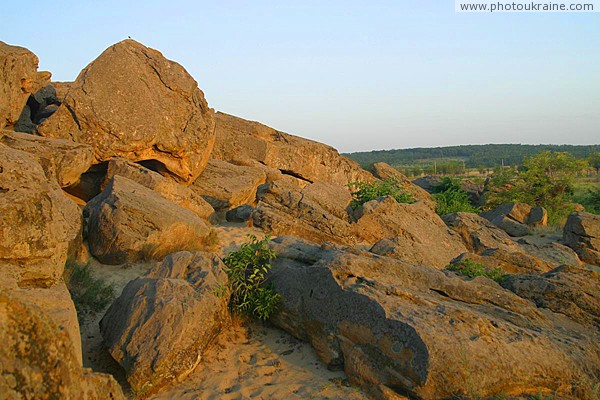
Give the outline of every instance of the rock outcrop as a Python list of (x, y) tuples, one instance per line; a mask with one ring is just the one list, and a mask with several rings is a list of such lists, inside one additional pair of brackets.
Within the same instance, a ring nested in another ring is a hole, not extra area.
[[(338, 185), (321, 183), (308, 185), (303, 189), (285, 181), (280, 180), (260, 186), (257, 197), (259, 203), (252, 215), (253, 224), (277, 235), (293, 235), (317, 242), (331, 241), (337, 243), (352, 245), (357, 243), (356, 235), (345, 210), (349, 202), (348, 194), (345, 188)], [(311, 189), (312, 185), (332, 185), (326, 192), (322, 186), (316, 189)], [(340, 196), (330, 196), (332, 192), (340, 193)], [(335, 215), (342, 215), (346, 213), (346, 218), (341, 218)], [(328, 211), (333, 210), (335, 214)]]
[(417, 203), (413, 204), (399, 203), (390, 196), (370, 201), (357, 208), (354, 212), (355, 223), (353, 227), (358, 237), (371, 244), (376, 243), (371, 250), (375, 253), (392, 257), (409, 263), (431, 266), (437, 268), (444, 268), (451, 260), (467, 250), (459, 235), (449, 229), (438, 215), (425, 203)]
[(50, 287), (62, 279), (62, 273), (68, 253), (81, 242), (81, 213), (77, 205), (65, 196), (56, 183), (50, 182), (33, 155), (0, 144), (0, 265), (0, 276), (15, 282), (20, 287)]
[(84, 173), (91, 167), (93, 158), (93, 148), (88, 145), (75, 143), (70, 141), (58, 139), (50, 139), (23, 133), (7, 131), (0, 131), (0, 143), (17, 150), (21, 150), (33, 155), (37, 162), (42, 166), (48, 179), (56, 181), (60, 187), (64, 188), (72, 185), (78, 182), (82, 174)]
[(236, 165), (220, 160), (209, 160), (205, 169), (198, 179), (196, 179), (190, 188), (198, 195), (202, 196), (215, 210), (222, 211), (245, 204), (254, 204), (256, 200), (257, 187), (266, 182), (266, 175), (264, 171), (258, 168)]
[(463, 254), (454, 260), (453, 263), (459, 262), (466, 257), (491, 268), (501, 267), (506, 273), (544, 273), (562, 264), (557, 265), (556, 255), (565, 249), (557, 248), (545, 248), (541, 246), (530, 245), (528, 250), (535, 249), (536, 256), (528, 254), (527, 248), (512, 240), (505, 231), (494, 225), (486, 219), (478, 215), (471, 213), (459, 212), (446, 215), (442, 217), (445, 223), (460, 235), (469, 253)]
[(600, 216), (585, 212), (577, 212), (569, 215), (563, 231), (563, 242), (567, 245), (572, 248), (578, 253), (582, 260), (591, 264), (600, 265)]
[(541, 275), (511, 275), (501, 285), (523, 298), (531, 300), (539, 307), (549, 309), (556, 313), (562, 314), (583, 325), (588, 326), (593, 330), (600, 333), (600, 276), (597, 272), (582, 268), (567, 266), (562, 266)]
[(82, 71), (65, 96), (59, 109), (38, 127), (38, 131), (42, 136), (67, 139), (81, 143), (87, 143), (94, 147), (96, 162), (106, 161), (114, 157), (121, 157), (134, 161), (143, 161), (166, 174), (171, 174), (182, 182), (190, 183), (198, 177), (205, 167), (214, 144), (214, 116), (196, 82), (181, 65), (166, 59), (160, 52), (146, 47), (132, 40), (125, 40), (110, 47)]
[(49, 83), (51, 74), (48, 72), (38, 72), (38, 57), (30, 51), (22, 47), (12, 46), (0, 41), (0, 129), (6, 127), (11, 128), (17, 123), (30, 95), (34, 93), (45, 86)]
[(39, 307), (26, 304), (20, 300), (20, 296), (10, 295), (0, 292), (0, 366), (0, 394), (7, 399), (54, 399), (77, 400), (125, 400), (122, 390), (113, 377), (107, 374), (94, 373), (87, 369), (83, 369), (71, 350), (72, 346), (71, 339), (55, 325)]
[(486, 219), (474, 213), (459, 212), (446, 215), (442, 217), (444, 222), (461, 236), (464, 243), (469, 251), (480, 254), (489, 249), (498, 249), (510, 252), (519, 251), (519, 246), (504, 231), (494, 225)]
[(548, 215), (546, 210), (542, 207), (532, 207), (524, 203), (515, 202), (502, 205), (492, 210), (483, 212), (479, 214), (506, 232), (511, 236), (516, 237), (525, 236), (531, 233), (531, 227), (536, 226), (543, 226), (547, 224)]
[(283, 173), (311, 183), (319, 181), (336, 183), (343, 185), (357, 181), (369, 181), (373, 179), (372, 175), (365, 171), (355, 162), (341, 155), (333, 148), (323, 144), (281, 132), (254, 121), (249, 121), (219, 112), (216, 115), (216, 141), (211, 157), (217, 159), (235, 163), (235, 160), (255, 160), (266, 166), (278, 169)]
[(216, 254), (179, 252), (170, 255), (145, 275), (128, 283), (121, 295), (110, 307), (101, 321), (100, 326), (104, 340), (113, 358), (125, 369), (129, 383), (138, 395), (147, 395), (156, 391), (166, 384), (182, 380), (198, 365), (205, 349), (228, 322), (228, 294), (221, 298), (216, 295), (218, 289), (226, 285), (227, 279), (222, 262)]
[(274, 320), (276, 324), (299, 338), (310, 342), (321, 359), (331, 368), (343, 368), (352, 382), (371, 388), (384, 385), (388, 390), (418, 398), (434, 399), (465, 395), (486, 397), (501, 393), (505, 395), (545, 392), (568, 391), (573, 382), (592, 381), (600, 372), (600, 350), (597, 333), (563, 317), (544, 312), (534, 305), (484, 277), (465, 281), (453, 274), (355, 250), (338, 248), (330, 245), (315, 246), (294, 238), (280, 237), (272, 243), (277, 255), (271, 277), (276, 289), (284, 298), (281, 310)]
[(88, 202), (84, 210), (84, 215), (87, 219), (87, 235), (90, 251), (97, 259), (106, 264), (116, 264), (143, 259), (159, 259), (174, 251), (202, 249), (211, 231), (206, 222), (188, 209), (169, 201), (159, 194), (125, 177), (116, 174), (100, 195)]
[(171, 179), (140, 165), (121, 158), (114, 158), (108, 162), (108, 167), (102, 188), (106, 187), (114, 176), (118, 175), (129, 179), (158, 193), (170, 201), (190, 210), (203, 219), (209, 221), (214, 219), (214, 210), (210, 204), (188, 187), (181, 184)]

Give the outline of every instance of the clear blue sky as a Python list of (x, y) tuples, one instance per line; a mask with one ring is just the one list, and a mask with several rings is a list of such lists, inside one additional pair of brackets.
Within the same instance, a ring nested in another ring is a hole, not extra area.
[(74, 80), (78, 72), (110, 45), (129, 36), (181, 63), (196, 78), (212, 108), (264, 123), (284, 131), (327, 143), (344, 151), (487, 143), (559, 143), (582, 144), (600, 143), (600, 13), (580, 14), (477, 14), (455, 13), (452, 0), (334, 1), (139, 1), (42, 1), (4, 1), (0, 40), (29, 48), (40, 57), (40, 68), (52, 71), (55, 80)]

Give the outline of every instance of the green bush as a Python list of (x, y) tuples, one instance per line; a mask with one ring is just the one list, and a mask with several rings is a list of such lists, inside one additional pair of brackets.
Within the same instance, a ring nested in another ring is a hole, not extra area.
[(82, 319), (88, 314), (93, 314), (101, 311), (106, 307), (114, 300), (115, 296), (113, 287), (104, 280), (93, 276), (89, 263), (84, 265), (72, 260), (67, 260), (64, 272), (63, 277), (73, 300), (79, 318)]
[(471, 259), (467, 258), (456, 264), (451, 264), (445, 267), (447, 270), (452, 271), (469, 278), (473, 278), (479, 276), (483, 276), (493, 280), (499, 283), (505, 280), (506, 276), (501, 268), (495, 268), (491, 269), (487, 267), (480, 263), (478, 263)]
[(600, 187), (595, 188), (590, 188), (586, 190), (581, 194), (576, 194), (573, 199), (574, 201), (583, 205), (586, 211), (592, 213), (596, 214), (600, 214)]
[[(545, 207), (548, 212), (548, 224), (557, 225), (563, 224), (573, 207), (571, 203), (573, 195), (576, 176), (587, 167), (587, 161), (579, 160), (569, 153), (544, 151), (525, 159), (521, 168), (506, 181), (496, 178), (492, 178), (491, 186), (486, 199), (486, 207), (491, 209), (502, 204), (516, 201), (526, 203), (533, 206)], [(507, 183), (503, 186), (499, 183)]]
[(233, 312), (237, 312), (264, 320), (270, 318), (277, 309), (282, 297), (275, 290), (272, 284), (267, 282), (266, 275), (271, 267), (270, 262), (276, 255), (269, 247), (268, 243), (271, 237), (267, 236), (262, 240), (258, 240), (254, 235), (249, 235), (250, 241), (241, 245), (240, 249), (227, 255), (223, 260), (226, 266), (225, 270), (229, 279), (228, 288), (231, 295), (230, 308)]
[(443, 215), (458, 212), (465, 212), (478, 213), (480, 209), (471, 205), (467, 192), (462, 189), (460, 184), (460, 180), (446, 177), (441, 183), (441, 184), (435, 187), (433, 196), (436, 201), (436, 207), (435, 209), (438, 215)]
[(414, 203), (413, 197), (408, 193), (403, 190), (395, 179), (388, 179), (384, 181), (376, 181), (371, 183), (361, 182), (354, 182), (347, 185), (348, 186), (355, 189), (352, 193), (353, 198), (350, 204), (350, 206), (354, 209), (367, 202), (383, 196), (390, 196), (400, 203)]

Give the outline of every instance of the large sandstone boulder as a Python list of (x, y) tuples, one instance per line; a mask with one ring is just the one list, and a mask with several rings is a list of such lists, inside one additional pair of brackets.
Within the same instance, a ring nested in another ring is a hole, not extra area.
[(319, 181), (330, 182), (344, 185), (356, 181), (368, 181), (373, 179), (372, 175), (365, 171), (355, 162), (341, 155), (333, 148), (323, 144), (281, 132), (254, 121), (249, 121), (219, 112), (216, 115), (216, 141), (211, 157), (217, 159), (231, 162), (235, 160), (246, 159), (256, 160), (266, 166), (278, 169), (280, 172), (311, 183)]
[(460, 265), (464, 261), (468, 259), (484, 266), (489, 269), (501, 268), (504, 273), (511, 274), (537, 274), (546, 272), (556, 267), (556, 266), (544, 260), (521, 251), (508, 251), (501, 249), (488, 249), (479, 254), (468, 252), (460, 255), (450, 262), (454, 265)]
[(388, 164), (383, 162), (379, 162), (374, 164), (372, 168), (374, 177), (384, 180), (393, 179), (403, 190), (407, 192), (417, 201), (422, 201), (432, 208), (435, 208), (435, 202), (430, 194), (422, 188), (414, 184), (402, 173)]
[(494, 225), (486, 219), (474, 213), (459, 212), (446, 215), (442, 217), (443, 221), (451, 228), (459, 234), (469, 251), (480, 254), (489, 249), (500, 249), (509, 252), (519, 251), (519, 246), (508, 236), (506, 232)]
[[(464, 254), (453, 260), (453, 264), (468, 258), (491, 268), (501, 267), (506, 273), (544, 273), (564, 263), (557, 263), (557, 259), (565, 250), (560, 247), (529, 245), (522, 245), (512, 240), (507, 233), (484, 218), (472, 213), (459, 212), (446, 215), (441, 218), (449, 227), (459, 234), (469, 252)], [(567, 260), (571, 259), (572, 254), (566, 252)]]
[(57, 327), (39, 307), (28, 305), (20, 300), (20, 296), (10, 295), (0, 292), (0, 366), (0, 394), (3, 399), (53, 399), (76, 400), (125, 400), (122, 390), (113, 377), (107, 374), (92, 373), (89, 369), (83, 369), (71, 350), (71, 339)]
[(513, 203), (504, 204), (492, 210), (483, 212), (479, 215), (491, 221), (495, 225), (506, 232), (513, 237), (527, 236), (532, 231), (528, 225), (529, 217), (532, 210), (532, 207), (524, 203), (515, 202)]
[(190, 183), (203, 171), (214, 144), (214, 119), (213, 114), (196, 82), (181, 65), (167, 59), (159, 52), (132, 40), (125, 40), (110, 47), (82, 71), (65, 96), (59, 110), (39, 126), (38, 131), (42, 136), (67, 139), (77, 142), (91, 144), (94, 148), (97, 163), (115, 157), (121, 157), (134, 161), (146, 161), (162, 172), (171, 174), (183, 182)]
[[(349, 196), (345, 188), (336, 184), (315, 183), (308, 185), (303, 189), (285, 181), (281, 180), (260, 186), (257, 197), (258, 204), (252, 215), (253, 224), (277, 235), (293, 235), (317, 242), (331, 241), (337, 243), (352, 245), (357, 243), (356, 235), (345, 210), (349, 202)], [(339, 192), (339, 196), (330, 196)], [(318, 185), (315, 189), (312, 185)]]
[(84, 173), (91, 167), (93, 158), (93, 148), (88, 145), (71, 142), (66, 140), (45, 138), (24, 133), (5, 131), (0, 131), (0, 143), (15, 149), (31, 153), (44, 170), (48, 179), (56, 181), (60, 187), (65, 187), (70, 186), (78, 182), (82, 174)]
[(216, 295), (218, 289), (228, 283), (223, 264), (216, 254), (180, 252), (170, 255), (145, 275), (128, 283), (121, 295), (109, 308), (100, 323), (101, 333), (112, 357), (125, 369), (129, 383), (138, 395), (148, 395), (171, 382), (180, 381), (190, 373), (201, 360), (203, 351), (228, 322), (228, 296), (220, 297)]
[(82, 363), (82, 348), (80, 330), (76, 309), (66, 285), (63, 281), (59, 281), (54, 286), (48, 287), (33, 287), (21, 288), (13, 282), (0, 282), (0, 287), (2, 291), (15, 297), (26, 304), (38, 306), (43, 312), (58, 328), (61, 332), (65, 332), (70, 339), (71, 349), (80, 366)]
[(426, 203), (417, 203), (413, 204), (399, 203), (391, 197), (384, 197), (367, 202), (356, 209), (354, 215), (356, 222), (353, 226), (358, 237), (371, 244), (376, 243), (371, 250), (377, 254), (390, 256), (409, 263), (444, 268), (454, 258), (467, 250), (458, 235), (449, 229), (438, 215)]
[(266, 175), (264, 171), (258, 168), (236, 165), (220, 160), (209, 160), (208, 164), (203, 172), (190, 188), (197, 194), (201, 196), (217, 210), (224, 210), (246, 204), (254, 204), (256, 200), (257, 187), (266, 182)]
[(0, 277), (17, 283), (18, 287), (50, 287), (62, 278), (62, 273), (69, 251), (74, 249), (81, 241), (81, 212), (77, 205), (65, 196), (56, 183), (48, 180), (42, 168), (33, 155), (0, 144)]
[(159, 259), (174, 251), (202, 249), (210, 233), (210, 229), (206, 222), (188, 209), (169, 201), (159, 194), (127, 178), (116, 175), (100, 194), (87, 203), (83, 213), (87, 218), (87, 235), (90, 252), (103, 263), (116, 264), (143, 259)]
[(511, 275), (501, 285), (522, 297), (531, 300), (539, 307), (548, 309), (567, 316), (571, 319), (600, 332), (600, 276), (597, 272), (582, 268), (567, 266), (562, 266), (541, 275)]
[(276, 289), (284, 298), (280, 311), (273, 320), (275, 324), (299, 338), (310, 342), (321, 359), (331, 368), (343, 368), (352, 382), (371, 388), (382, 385), (401, 394), (424, 399), (452, 398), (458, 396), (481, 397), (543, 392), (569, 391), (573, 382), (593, 381), (600, 372), (600, 349), (597, 333), (559, 315), (544, 311), (486, 278), (479, 277), (468, 282), (453, 274), (355, 250), (337, 248), (330, 245), (314, 246), (287, 236), (273, 240), (273, 248), (277, 254), (271, 276)]
[(600, 260), (600, 216), (585, 212), (577, 212), (570, 214), (563, 230), (563, 242), (570, 247), (577, 251), (583, 261), (598, 265), (598, 260)]
[(496, 218), (501, 217), (507, 217), (517, 222), (522, 224), (526, 224), (528, 220), (532, 207), (524, 203), (514, 202), (510, 203), (501, 205), (494, 209), (489, 211), (485, 211), (480, 214), (483, 217), (493, 222)]
[(543, 260), (554, 267), (559, 267), (564, 265), (576, 267), (580, 266), (582, 263), (576, 252), (570, 248), (562, 244), (554, 242), (545, 244), (530, 243), (526, 240), (522, 239), (518, 242), (523, 252), (539, 259)]
[(214, 210), (204, 199), (189, 188), (171, 179), (140, 165), (121, 158), (116, 158), (109, 161), (106, 174), (102, 188), (106, 187), (115, 175), (125, 177), (158, 193), (167, 199), (193, 212), (202, 219), (209, 220), (213, 220)]
[(12, 128), (18, 120), (25, 106), (30, 95), (34, 93), (49, 83), (51, 74), (48, 72), (38, 72), (38, 58), (30, 51), (24, 48), (16, 46), (12, 46), (0, 41), (0, 129), (4, 127)]

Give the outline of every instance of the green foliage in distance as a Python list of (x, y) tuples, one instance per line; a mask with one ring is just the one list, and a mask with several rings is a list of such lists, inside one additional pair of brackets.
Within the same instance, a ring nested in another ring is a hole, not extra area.
[[(526, 158), (520, 171), (512, 177), (501, 176), (492, 181), (492, 187), (486, 202), (486, 206), (492, 208), (501, 204), (517, 201), (534, 206), (541, 206), (547, 209), (549, 216), (549, 224), (554, 225), (561, 223), (573, 209), (571, 202), (573, 193), (573, 189), (576, 176), (587, 167), (587, 161), (579, 160), (567, 152), (558, 153), (545, 151), (533, 156)], [(504, 187), (499, 187), (499, 183), (504, 183)]]
[(465, 212), (478, 213), (480, 209), (471, 205), (467, 192), (462, 189), (461, 186), (460, 180), (446, 177), (439, 185), (435, 187), (433, 196), (436, 201), (436, 205), (435, 209), (438, 215), (443, 215), (458, 212)]
[(229, 279), (228, 288), (231, 295), (230, 302), (230, 309), (235, 312), (239, 312), (246, 315), (264, 320), (270, 318), (277, 309), (282, 297), (275, 290), (272, 284), (267, 282), (267, 274), (271, 267), (270, 262), (275, 257), (275, 253), (267, 246), (271, 237), (267, 236), (262, 240), (258, 240), (255, 235), (248, 235), (250, 241), (241, 245), (239, 250), (230, 253), (222, 260), (226, 266), (225, 271)]
[(375, 181), (371, 183), (361, 182), (354, 182), (346, 185), (354, 189), (352, 193), (353, 198), (350, 204), (350, 206), (354, 209), (367, 202), (383, 196), (391, 196), (399, 203), (414, 203), (413, 197), (408, 193), (403, 190), (395, 179), (391, 178), (384, 181)]
[(593, 168), (595, 169), (596, 173), (600, 173), (600, 152), (594, 152), (596, 153), (592, 153), (589, 158), (589, 165)]
[(521, 165), (524, 159), (543, 151), (549, 150), (557, 152), (567, 152), (580, 159), (589, 157), (594, 153), (600, 152), (600, 145), (584, 145), (580, 146), (566, 145), (531, 145), (509, 144), (488, 144), (484, 145), (467, 145), (443, 147), (384, 150), (351, 153), (346, 155), (364, 167), (379, 162), (385, 162), (393, 166), (408, 166), (417, 164), (426, 169), (425, 174), (433, 174), (433, 159), (438, 165), (437, 173), (444, 173), (438, 168), (447, 161), (458, 160), (469, 168), (493, 168), (499, 165), (510, 165), (514, 166)]
[(446, 270), (452, 271), (469, 278), (474, 278), (478, 276), (483, 276), (493, 280), (499, 283), (503, 282), (506, 279), (506, 275), (500, 267), (491, 269), (487, 267), (480, 263), (478, 263), (471, 259), (467, 258), (456, 264), (451, 264), (446, 266)]
[(578, 203), (582, 204), (587, 212), (593, 213), (599, 215), (600, 215), (600, 187), (593, 187), (589, 188), (582, 194), (574, 196), (573, 200)]

